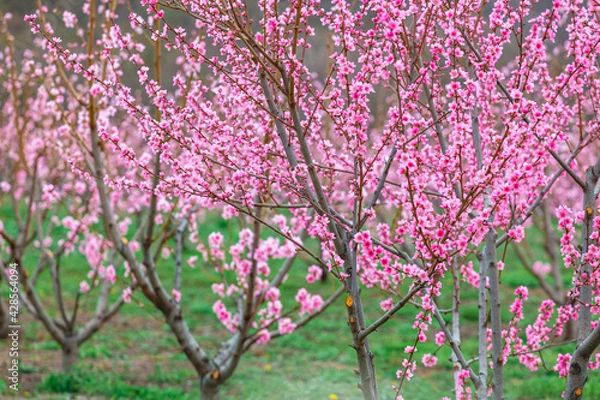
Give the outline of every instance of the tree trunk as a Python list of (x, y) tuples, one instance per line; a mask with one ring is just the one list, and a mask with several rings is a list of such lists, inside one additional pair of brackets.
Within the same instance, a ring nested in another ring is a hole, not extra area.
[(600, 326), (597, 326), (585, 340), (579, 344), (572, 357), (570, 365), (565, 394), (564, 398), (568, 400), (578, 400), (582, 399), (584, 386), (588, 378), (588, 366), (591, 355), (600, 344)]
[(64, 343), (62, 345), (62, 369), (64, 373), (70, 372), (71, 368), (77, 363), (79, 355), (79, 346), (76, 337), (72, 336), (67, 336)]
[[(451, 269), (453, 284), (452, 309), (452, 321), (451, 319), (452, 340), (460, 346), (461, 342), (460, 327), (460, 277), (459, 279), (460, 273), (458, 266), (457, 259), (453, 257), (452, 264), (452, 269)], [(458, 357), (453, 350), (451, 357), (452, 363), (454, 367), (454, 386), (457, 400), (459, 399), (459, 394), (458, 390), (461, 385), (460, 378), (460, 371)]]
[(582, 399), (584, 386), (588, 378), (588, 366), (591, 355), (600, 344), (600, 330), (598, 326), (592, 330), (591, 323), (591, 313), (590, 306), (593, 294), (591, 278), (593, 270), (589, 262), (585, 262), (585, 258), (592, 243), (591, 235), (594, 230), (594, 221), (597, 197), (596, 186), (600, 178), (600, 156), (595, 165), (587, 169), (585, 182), (583, 207), (585, 215), (582, 225), (582, 264), (580, 268), (579, 277), (581, 283), (578, 301), (581, 302), (578, 321), (579, 322), (578, 345), (571, 359), (565, 394), (565, 399), (572, 400)]
[(479, 380), (481, 383), (477, 390), (476, 397), (477, 400), (484, 400), (488, 399), (487, 392), (488, 367), (487, 356), (487, 337), (486, 333), (487, 329), (487, 299), (486, 278), (488, 274), (487, 270), (488, 268), (487, 261), (483, 255), (480, 255), (480, 266), (479, 277), (480, 277), (478, 293), (478, 346), (479, 368)]
[(569, 341), (577, 338), (577, 322), (578, 321), (570, 319), (572, 320), (567, 321), (563, 329), (563, 334), (561, 338), (562, 341)]
[(588, 378), (587, 369), (587, 365), (589, 361), (589, 357), (581, 356), (583, 355), (576, 354), (571, 361), (568, 378), (566, 391), (565, 392), (565, 399), (572, 400), (578, 400), (582, 398), (583, 392), (583, 388)]
[(200, 378), (200, 390), (201, 394), (200, 398), (203, 400), (221, 400), (220, 387), (220, 382), (215, 381), (210, 375), (211, 374), (206, 374)]
[(361, 298), (356, 265), (356, 252), (351, 250), (349, 245), (346, 242), (346, 272), (350, 275), (346, 282), (349, 288), (346, 303), (349, 320), (348, 324), (354, 339), (352, 346), (356, 353), (357, 357), (359, 374), (361, 379), (360, 388), (363, 394), (365, 400), (379, 400), (379, 395), (373, 360), (373, 355), (370, 350), (369, 342), (367, 337), (360, 338), (360, 332), (365, 329), (365, 316)]

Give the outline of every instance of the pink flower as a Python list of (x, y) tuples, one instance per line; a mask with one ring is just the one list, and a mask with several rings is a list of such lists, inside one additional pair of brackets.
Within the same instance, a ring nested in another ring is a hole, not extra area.
[(445, 230), (440, 228), (436, 230), (435, 235), (436, 239), (441, 239), (445, 236), (446, 232)]
[(108, 281), (113, 284), (115, 283), (116, 279), (116, 272), (113, 265), (109, 265), (105, 270), (105, 274), (103, 278), (104, 281)]
[(307, 290), (303, 288), (298, 290), (296, 297), (296, 301), (300, 303), (300, 308), (299, 315), (302, 315), (306, 313), (313, 314), (321, 309), (323, 301), (320, 295), (312, 295), (306, 291)]
[(226, 326), (229, 331), (235, 332), (236, 328), (230, 312), (228, 312), (225, 306), (220, 299), (213, 304), (213, 310), (223, 325)]
[(233, 207), (229, 205), (227, 205), (223, 207), (222, 216), (225, 220), (228, 220), (235, 216), (236, 216), (239, 214), (237, 210)]
[(284, 318), (279, 321), (278, 326), (278, 330), (281, 335), (283, 335), (291, 333), (295, 330), (296, 326), (292, 321), (290, 318)]
[(381, 309), (385, 311), (389, 310), (393, 307), (394, 303), (393, 299), (392, 298), (388, 298), (388, 299), (381, 301), (380, 304)]
[(90, 288), (90, 287), (86, 281), (81, 281), (79, 287), (79, 288), (80, 293), (85, 293), (89, 292)]
[(422, 362), (425, 367), (432, 367), (436, 365), (438, 360), (438, 358), (430, 354), (425, 354), (422, 358)]
[(196, 262), (198, 258), (197, 256), (193, 256), (189, 258), (187, 262), (190, 267), (194, 268)]
[(558, 371), (560, 377), (564, 377), (568, 375), (569, 368), (570, 364), (571, 356), (570, 354), (560, 354), (559, 352), (557, 359), (557, 364), (553, 367), (552, 371)]
[(524, 301), (528, 300), (528, 288), (524, 286), (521, 286), (517, 288), (514, 293), (518, 296), (522, 298)]
[(413, 346), (406, 346), (404, 350), (405, 353), (413, 353), (417, 351), (417, 348)]
[(179, 303), (181, 299), (181, 292), (175, 289), (173, 289), (172, 292), (174, 300), (177, 303)]
[(525, 236), (525, 232), (523, 227), (519, 225), (514, 227), (508, 232), (508, 236), (518, 243), (522, 241), (522, 240)]
[(588, 367), (591, 370), (595, 370), (599, 368), (600, 368), (600, 353), (596, 353), (595, 356), (595, 358), (589, 362)]
[(274, 301), (278, 300), (280, 296), (280, 292), (278, 288), (276, 287), (272, 287), (266, 292), (265, 297), (265, 299), (269, 301)]
[(129, 303), (131, 302), (131, 299), (132, 291), (130, 287), (126, 287), (128, 288), (125, 288), (122, 294), (122, 297), (124, 302)]
[(443, 346), (445, 341), (445, 336), (444, 332), (438, 332), (435, 336), (435, 343), (439, 346)]
[(217, 284), (218, 283), (213, 283), (211, 286), (212, 291), (217, 294), (221, 297), (225, 297), (225, 287), (223, 283)]
[(261, 329), (257, 334), (258, 338), (257, 341), (257, 343), (266, 343), (270, 341), (271, 340), (271, 336), (268, 330), (266, 329)]
[(74, 28), (77, 22), (77, 18), (76, 14), (73, 13), (68, 11), (64, 11), (63, 14), (63, 21), (65, 25), (66, 28)]
[(306, 278), (306, 279), (308, 283), (312, 283), (317, 280), (319, 280), (322, 276), (323, 272), (322, 268), (316, 265), (311, 265), (308, 269), (308, 274)]
[(223, 235), (218, 232), (214, 232), (209, 235), (208, 239), (209, 247), (212, 249), (217, 249), (221, 247), (223, 243)]
[(551, 272), (551, 265), (547, 263), (543, 263), (539, 261), (537, 261), (533, 263), (532, 268), (535, 273), (543, 277), (547, 275)]

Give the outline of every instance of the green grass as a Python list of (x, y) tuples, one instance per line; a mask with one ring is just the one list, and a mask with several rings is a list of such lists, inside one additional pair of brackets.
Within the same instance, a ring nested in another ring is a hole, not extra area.
[[(23, 341), (22, 374), (37, 377), (38, 381), (28, 389), (28, 397), (67, 398), (78, 396), (108, 399), (178, 399), (199, 398), (197, 378), (159, 312), (151, 307), (140, 293), (135, 293), (133, 302), (124, 306), (114, 323), (110, 323), (81, 347), (78, 367), (69, 375), (58, 373), (60, 349), (38, 322), (27, 319)], [(266, 346), (258, 346), (244, 356), (236, 372), (223, 386), (223, 399), (294, 399), (360, 399), (355, 354), (349, 346), (351, 340), (343, 299), (308, 325), (291, 335), (273, 341)], [(217, 351), (220, 340), (230, 337), (212, 312), (212, 304), (216, 299), (209, 288), (215, 278), (212, 267), (199, 262), (195, 269), (185, 266), (182, 277), (184, 284), (182, 302), (184, 316), (200, 343), (212, 355)], [(413, 344), (417, 331), (412, 328), (416, 308), (410, 304), (370, 337), (382, 399), (391, 400), (395, 396), (391, 386), (398, 383), (395, 374), (405, 356), (404, 347)], [(435, 321), (429, 333), (430, 340), (419, 347), (416, 357), (419, 361), (424, 353), (435, 352), (440, 361), (436, 367), (429, 369), (419, 367), (414, 378), (403, 385), (401, 394), (407, 399), (425, 399), (452, 396), (453, 380), (448, 348), (437, 349), (431, 339), (438, 329)], [(505, 370), (506, 382), (506, 399), (558, 399), (566, 383), (554, 372), (542, 371), (532, 372), (511, 359)], [(527, 285), (533, 288), (526, 306), (526, 323), (532, 322), (543, 296), (536, 281), (524, 271), (509, 248), (505, 261), (506, 267), (502, 275), (503, 322), (509, 321), (508, 306), (515, 297), (511, 294), (517, 286)], [(462, 348), (468, 358), (476, 355), (477, 339), (473, 336), (478, 321), (477, 291), (464, 284), (462, 288), (463, 334)], [(87, 272), (85, 258), (74, 253), (63, 260), (63, 280), (68, 308), (72, 307), (73, 295)], [(291, 276), (281, 289), (284, 305), (290, 306), (298, 289), (304, 286), (307, 262), (292, 269)], [(379, 302), (387, 297), (375, 290), (364, 289), (363, 299), (370, 322), (380, 314)], [(240, 226), (209, 217), (203, 224), (200, 236), (204, 238), (215, 228), (225, 233), (238, 231)], [(44, 271), (40, 277), (38, 294), (49, 307), (50, 316), (56, 315), (48, 272)], [(600, 381), (593, 371), (586, 386), (587, 398), (600, 398)], [(167, 288), (172, 280), (172, 260), (159, 260), (158, 267)], [(550, 369), (558, 353), (573, 352), (573, 344), (550, 349), (544, 355)], [(335, 290), (330, 278), (329, 282), (312, 284), (310, 290), (325, 296)], [(84, 296), (80, 316), (84, 320), (95, 307), (94, 296)], [(38, 254), (31, 250), (24, 261), (30, 270), (37, 262)], [(0, 379), (0, 397), (13, 394)], [(118, 283), (111, 296), (113, 300), (119, 296), (122, 286)], [(449, 298), (441, 296), (442, 308), (447, 307)], [(5, 354), (7, 346), (1, 341), (0, 352)], [(193, 254), (191, 246), (186, 249), (187, 255)], [(5, 223), (6, 229), (12, 229), (10, 223)]]
[(103, 372), (99, 374), (92, 370), (76, 369), (72, 374), (54, 373), (50, 373), (38, 387), (40, 392), (53, 393), (85, 394), (95, 396), (101, 396), (109, 398), (155, 399), (172, 397), (179, 398), (192, 398), (185, 395), (179, 390), (175, 388), (162, 388), (151, 385), (142, 387), (142, 386), (127, 384), (123, 379), (123, 375), (107, 372)]

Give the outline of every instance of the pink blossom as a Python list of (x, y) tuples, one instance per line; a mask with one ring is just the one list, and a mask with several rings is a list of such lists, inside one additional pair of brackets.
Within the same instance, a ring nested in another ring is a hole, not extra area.
[(443, 346), (445, 341), (445, 334), (442, 332), (438, 332), (435, 336), (435, 343), (439, 346)]
[(90, 288), (90, 287), (86, 281), (82, 281), (81, 283), (80, 281), (79, 289), (80, 293), (85, 293), (89, 292)]
[(299, 315), (302, 315), (306, 313), (312, 314), (320, 310), (323, 303), (321, 296), (316, 294), (312, 295), (302, 288), (298, 290), (296, 297), (296, 301), (300, 303), (300, 308)]
[(551, 369), (554, 371), (558, 371), (560, 377), (564, 377), (567, 376), (569, 369), (570, 365), (571, 355), (569, 354), (558, 354), (557, 360), (557, 364)]
[(308, 269), (308, 274), (306, 278), (306, 279), (308, 283), (312, 283), (317, 280), (321, 278), (323, 273), (323, 269), (320, 267), (316, 265), (311, 265)]
[(106, 267), (103, 279), (105, 281), (107, 281), (113, 284), (116, 282), (116, 272), (113, 265), (108, 265), (110, 266)]
[(123, 290), (122, 297), (124, 302), (129, 303), (131, 302), (132, 291), (130, 287), (128, 287)]
[(181, 299), (181, 292), (179, 290), (173, 289), (172, 292), (173, 298), (176, 303), (179, 303)]
[(212, 249), (218, 249), (222, 246), (223, 242), (223, 237), (222, 233), (214, 232), (209, 235), (208, 239), (209, 247)]
[(425, 367), (432, 367), (436, 365), (438, 360), (438, 358), (430, 354), (424, 354), (422, 358), (422, 362)]
[(196, 262), (198, 258), (197, 256), (193, 256), (189, 258), (187, 262), (190, 267), (194, 268)]
[(279, 320), (278, 326), (278, 330), (281, 335), (285, 335), (291, 333), (295, 330), (296, 326), (292, 321), (290, 318), (284, 318)]
[(514, 227), (508, 232), (508, 236), (514, 240), (517, 243), (521, 242), (522, 240), (525, 236), (525, 231), (523, 227), (519, 225)]
[(388, 299), (381, 301), (380, 306), (382, 310), (386, 311), (392, 308), (394, 303), (393, 299), (392, 298), (388, 298)]
[(261, 343), (263, 344), (268, 342), (271, 340), (271, 336), (268, 330), (266, 329), (261, 329), (257, 334), (259, 338), (258, 337), (257, 343)]

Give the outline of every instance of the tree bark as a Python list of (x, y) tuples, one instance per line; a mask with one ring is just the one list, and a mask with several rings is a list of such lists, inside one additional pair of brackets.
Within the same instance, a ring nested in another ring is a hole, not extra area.
[(360, 337), (360, 332), (366, 328), (364, 311), (360, 295), (360, 291), (356, 268), (355, 252), (350, 250), (350, 246), (346, 243), (345, 246), (347, 251), (345, 259), (346, 265), (346, 271), (349, 275), (347, 281), (348, 289), (348, 296), (346, 300), (346, 304), (348, 315), (348, 324), (354, 339), (352, 346), (356, 353), (357, 357), (359, 374), (361, 379), (360, 388), (363, 394), (365, 400), (379, 400), (378, 386), (374, 368), (373, 358), (367, 337)]
[(569, 373), (567, 379), (567, 384), (564, 398), (567, 400), (580, 400), (583, 395), (583, 389), (588, 377), (588, 366), (591, 355), (600, 343), (600, 326), (599, 324), (583, 342), (579, 344), (573, 355), (569, 369)]
[(204, 374), (200, 379), (200, 390), (201, 394), (200, 398), (203, 400), (221, 400), (220, 387), (220, 382), (212, 378), (211, 374)]
[[(461, 343), (460, 326), (460, 285), (459, 270), (456, 258), (453, 258), (451, 270), (453, 283), (452, 312), (452, 320), (451, 324), (452, 338), (459, 348)], [(451, 358), (454, 368), (454, 386), (457, 400), (458, 400), (458, 389), (460, 386), (460, 373), (458, 357), (455, 352), (452, 352)]]
[(582, 225), (582, 261), (579, 278), (582, 282), (579, 295), (580, 304), (579, 317), (578, 347), (573, 354), (569, 370), (565, 395), (565, 399), (572, 400), (578, 400), (582, 398), (584, 386), (587, 380), (589, 359), (594, 351), (600, 344), (600, 330), (598, 326), (592, 331), (590, 305), (592, 301), (592, 286), (590, 282), (590, 277), (592, 273), (592, 266), (585, 260), (591, 241), (590, 236), (594, 229), (594, 219), (598, 194), (595, 189), (600, 177), (600, 157), (597, 158), (596, 164), (587, 170), (585, 182), (583, 186), (584, 192), (584, 199), (583, 206), (585, 215)]
[[(357, 356), (359, 373), (361, 378), (360, 388), (363, 394), (365, 400), (379, 400), (378, 387), (374, 369), (373, 356), (370, 350), (368, 339), (358, 339), (356, 335), (360, 330), (358, 321), (359, 315), (363, 313), (361, 300), (358, 295), (350, 308), (348, 306), (349, 325), (355, 339), (352, 345), (355, 351)], [(353, 298), (355, 296), (348, 296)]]
[(504, 382), (503, 371), (504, 360), (503, 353), (503, 348), (500, 295), (499, 282), (499, 271), (497, 261), (495, 241), (496, 241), (496, 233), (491, 227), (486, 236), (485, 258), (488, 265), (488, 269), (490, 284), (490, 314), (492, 334), (493, 394), (495, 400), (503, 400), (503, 386)]
[[(582, 282), (580, 289), (579, 299), (581, 303), (579, 314), (579, 326), (578, 343), (582, 343), (591, 332), (591, 316), (590, 305), (592, 301), (592, 286), (589, 281), (592, 273), (592, 266), (583, 260), (580, 270), (580, 274), (579, 278)], [(582, 259), (586, 256), (591, 242), (590, 236), (594, 229), (593, 224), (596, 205), (595, 207), (596, 196), (594, 192), (598, 177), (594, 172), (593, 168), (589, 168), (586, 174), (586, 178), (584, 190), (584, 200), (583, 207), (585, 215), (582, 225)]]
[(487, 393), (487, 381), (488, 375), (486, 329), (487, 329), (487, 296), (486, 281), (488, 265), (483, 255), (481, 254), (479, 279), (480, 278), (478, 293), (478, 346), (479, 368), (479, 381), (482, 383), (477, 390), (476, 397), (477, 400), (484, 400), (488, 398)]
[(79, 356), (79, 344), (75, 336), (67, 336), (62, 344), (61, 342), (62, 350), (62, 369), (64, 373), (68, 373), (74, 367), (78, 360)]
[(561, 340), (567, 342), (565, 341), (570, 341), (576, 339), (577, 337), (577, 321), (571, 319), (565, 323), (563, 330), (563, 335), (561, 336)]

